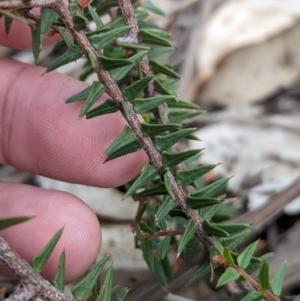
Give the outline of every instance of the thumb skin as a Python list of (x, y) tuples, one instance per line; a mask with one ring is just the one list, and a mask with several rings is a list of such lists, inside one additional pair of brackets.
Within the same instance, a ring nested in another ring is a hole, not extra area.
[[(67, 283), (74, 281), (85, 273), (94, 262), (99, 252), (101, 244), (101, 234), (99, 222), (97, 218), (90, 208), (80, 200), (73, 196), (64, 192), (46, 190), (39, 188), (25, 185), (0, 182), (0, 189), (1, 193), (0, 204), (1, 209), (0, 218), (4, 217), (25, 215), (34, 216), (31, 220), (8, 228), (0, 232), (0, 236), (4, 238), (15, 251), (25, 260), (30, 263), (32, 258), (43, 249), (57, 231), (63, 228), (63, 232), (41, 275), (52, 282), (57, 270), (59, 258), (64, 249), (66, 256), (66, 270), (65, 279)], [(11, 277), (12, 273), (5, 268), (0, 264), (0, 274)]]

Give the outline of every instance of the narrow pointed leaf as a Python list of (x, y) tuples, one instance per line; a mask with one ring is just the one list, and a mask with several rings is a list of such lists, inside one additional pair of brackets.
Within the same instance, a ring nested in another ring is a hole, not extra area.
[(238, 265), (242, 268), (245, 269), (247, 268), (256, 249), (258, 242), (259, 241), (256, 241), (251, 244), (238, 256), (237, 261)]
[(148, 112), (162, 104), (172, 99), (174, 99), (174, 96), (169, 96), (165, 95), (167, 96), (159, 96), (148, 98), (136, 98), (133, 102), (133, 106), (136, 112), (141, 114), (142, 113)]
[(203, 224), (203, 228), (206, 233), (210, 235), (213, 235), (219, 237), (229, 237), (230, 235), (229, 233), (225, 231), (210, 223), (209, 221), (205, 220), (204, 220)]
[(53, 22), (57, 19), (57, 15), (54, 11), (54, 10), (49, 8), (44, 7), (42, 8), (41, 9), (40, 31), (40, 39), (39, 37), (40, 43), (40, 49), (43, 44), (45, 39), (47, 36), (51, 26)]
[(272, 281), (271, 283), (271, 287), (273, 292), (276, 296), (280, 296), (281, 294), (282, 287), (284, 276), (285, 271), (286, 267), (286, 261), (281, 263), (276, 271)]
[(142, 231), (150, 234), (154, 234), (155, 232), (151, 227), (146, 224), (148, 223), (145, 223), (145, 222), (141, 220), (139, 223), (139, 226)]
[(189, 129), (185, 129), (163, 136), (157, 136), (156, 139), (156, 145), (158, 149), (158, 150), (163, 151), (167, 150), (173, 145), (178, 142), (182, 139), (186, 137), (186, 136), (196, 130), (194, 129), (196, 128), (187, 128)]
[(168, 53), (174, 50), (174, 48), (172, 47), (156, 47), (158, 48), (151, 49), (148, 53), (147, 55), (149, 60), (152, 60), (157, 57), (163, 54)]
[(252, 230), (253, 229), (249, 228), (244, 231), (235, 235), (232, 235), (231, 237), (223, 239), (223, 245), (231, 249), (234, 249), (244, 241), (249, 235), (252, 231)]
[(89, 94), (80, 112), (79, 117), (80, 118), (82, 118), (95, 103), (104, 92), (105, 91), (105, 87), (100, 82), (94, 81), (91, 87), (90, 93)]
[(101, 63), (101, 67), (105, 70), (111, 70), (119, 68), (130, 65), (134, 63), (134, 61), (126, 59), (121, 59), (111, 58), (103, 56), (99, 56), (99, 59)]
[(151, 1), (148, 0), (143, 2), (142, 3), (140, 6), (142, 8), (149, 11), (161, 16), (165, 16), (165, 14), (163, 10), (162, 10), (151, 2)]
[(166, 198), (159, 207), (156, 214), (155, 213), (155, 218), (157, 222), (158, 222), (166, 216), (170, 211), (171, 210), (176, 206), (176, 203), (170, 198)]
[(190, 168), (185, 170), (181, 170), (177, 171), (176, 176), (177, 182), (178, 180), (179, 185), (184, 186), (191, 184), (193, 182), (216, 167), (218, 165), (216, 164), (213, 164), (209, 165), (201, 166)]
[(136, 195), (138, 198), (151, 196), (166, 195), (167, 193), (167, 191), (165, 185), (162, 183), (150, 188), (145, 190), (141, 192), (136, 194)]
[(213, 198), (199, 198), (191, 196), (188, 196), (187, 199), (187, 204), (190, 208), (195, 210), (200, 209), (207, 207), (209, 207), (220, 203), (221, 202), (219, 199)]
[[(170, 261), (167, 255), (165, 258), (160, 260), (161, 265), (163, 269), (165, 275), (170, 279), (174, 278), (173, 277), (172, 271), (172, 267), (170, 263)], [(165, 281), (165, 286), (167, 285), (167, 281)]]
[[(135, 63), (131, 64), (133, 65), (130, 65), (120, 68), (112, 70), (112, 75), (117, 81), (121, 79), (126, 76), (129, 71), (135, 66)], [(145, 56), (147, 52), (145, 51), (141, 51), (130, 57), (130, 60), (137, 62), (138, 61), (144, 56)]]
[(262, 266), (261, 268), (257, 279), (260, 284), (261, 285), (263, 289), (269, 289), (269, 265), (267, 261), (265, 261)]
[(66, 103), (71, 103), (76, 102), (81, 100), (85, 100), (88, 96), (90, 94), (91, 90), (92, 87), (90, 86), (86, 88), (80, 92), (68, 98), (65, 102)]
[(199, 241), (197, 237), (195, 236), (193, 237), (192, 237), (185, 247), (183, 252), (183, 256), (185, 261), (186, 266), (189, 267), (190, 267), (199, 247)]
[(56, 60), (47, 68), (46, 72), (49, 72), (69, 63), (77, 60), (82, 57), (82, 53), (80, 49), (75, 45), (71, 45), (71, 47), (62, 55)]
[(199, 106), (193, 103), (178, 99), (173, 100), (168, 102), (168, 107), (171, 108), (181, 108), (195, 110), (199, 110), (200, 108)]
[(13, 19), (14, 18), (11, 18), (6, 15), (5, 15), (4, 19), (5, 25), (5, 32), (6, 36), (8, 36), (12, 25)]
[(178, 73), (174, 71), (170, 68), (155, 61), (150, 60), (149, 63), (154, 73), (159, 73), (164, 74), (177, 79), (181, 79), (181, 77)]
[(169, 236), (167, 236), (157, 244), (158, 250), (159, 255), (161, 259), (164, 259), (168, 252), (169, 246), (171, 241), (171, 237)]
[(113, 295), (111, 301), (123, 301), (127, 295), (130, 289), (126, 287), (125, 287), (121, 289)]
[(142, 39), (143, 43), (148, 44), (162, 46), (170, 47), (174, 47), (173, 44), (166, 39), (162, 38), (157, 35), (154, 34), (150, 31), (145, 29), (141, 29), (139, 32), (139, 38)]
[(193, 275), (188, 281), (186, 285), (187, 286), (194, 284), (196, 282), (202, 278), (209, 273), (210, 269), (210, 263), (207, 259), (201, 266)]
[(182, 235), (178, 248), (178, 253), (181, 253), (187, 244), (194, 235), (196, 230), (196, 225), (194, 221), (193, 220), (189, 220), (187, 224), (186, 228), (183, 235)]
[(97, 14), (100, 15), (107, 12), (109, 8), (115, 7), (119, 5), (118, 0), (104, 0), (100, 2), (96, 9)]
[(69, 47), (74, 44), (74, 41), (71, 35), (68, 33), (61, 31), (59, 31), (59, 33), (63, 39), (66, 45)]
[(224, 230), (230, 234), (235, 234), (243, 231), (248, 228), (249, 228), (249, 224), (240, 223), (234, 224), (223, 224), (217, 223), (219, 224), (214, 224), (216, 225), (220, 228)]
[(103, 155), (107, 157), (107, 161), (110, 160), (123, 156), (130, 153), (135, 152), (140, 149), (140, 145), (134, 133), (129, 127), (130, 126), (125, 126), (123, 131), (118, 138), (114, 141), (112, 143), (107, 149)]
[(109, 256), (106, 256), (95, 265), (83, 279), (72, 287), (72, 293), (74, 297), (78, 300), (87, 300), (88, 298), (91, 294), (93, 290), (93, 288), (97, 282), (100, 275), (107, 261), (108, 257)]
[(104, 26), (101, 20), (101, 19), (94, 8), (90, 5), (88, 5), (88, 10), (89, 12), (92, 17), (92, 18), (96, 25), (97, 29), (101, 29)]
[(163, 95), (173, 95), (165, 86), (161, 81), (157, 80), (155, 80), (154, 83), (155, 91)]
[(141, 239), (140, 240), (141, 244), (141, 248), (143, 253), (144, 258), (147, 264), (150, 269), (150, 270), (154, 271), (154, 258), (152, 248), (152, 244), (151, 240)]
[(116, 44), (121, 47), (132, 49), (143, 50), (149, 50), (152, 49), (148, 46), (140, 44), (133, 44), (117, 41)]
[(14, 225), (25, 222), (31, 219), (33, 217), (31, 216), (19, 216), (15, 217), (10, 217), (0, 218), (0, 230), (3, 230)]
[(173, 191), (172, 188), (171, 182), (168, 176), (167, 172), (165, 172), (163, 176), (164, 182), (166, 189), (167, 190), (169, 195), (171, 198), (171, 199), (175, 201), (175, 196)]
[(39, 59), (40, 47), (40, 33), (39, 28), (37, 28), (33, 26), (31, 26), (32, 45), (32, 49), (35, 62), (37, 64)]
[(140, 188), (144, 186), (149, 182), (153, 180), (157, 175), (157, 173), (155, 169), (149, 164), (147, 164), (143, 169), (140, 175), (139, 176), (131, 186), (125, 195), (125, 198), (129, 196)]
[(179, 124), (170, 123), (166, 124), (151, 124), (143, 122), (141, 125), (144, 133), (146, 135), (149, 137), (155, 137), (160, 134), (166, 131), (170, 131), (172, 132), (177, 131), (181, 129), (181, 125)]
[(32, 258), (32, 266), (35, 271), (40, 272), (41, 272), (47, 263), (56, 245), (60, 238), (63, 231), (63, 227), (61, 230), (57, 231), (55, 235), (53, 236), (49, 242), (43, 249), (43, 250), (36, 255)]
[(217, 287), (221, 286), (233, 281), (237, 280), (240, 276), (238, 272), (234, 269), (232, 267), (228, 267), (218, 280)]
[(84, 16), (76, 14), (76, 15), (73, 16), (73, 19), (75, 27), (78, 30), (85, 30), (87, 26), (87, 21), (88, 21)]
[(178, 153), (167, 152), (163, 152), (162, 157), (163, 155), (163, 161), (166, 167), (173, 167), (190, 158), (196, 155), (203, 150), (199, 149), (196, 149), (194, 150), (190, 150)]
[(234, 264), (234, 260), (231, 253), (230, 248), (229, 250), (226, 246), (226, 248), (224, 248), (223, 253), (223, 257), (224, 257), (226, 262), (229, 264)]
[(62, 291), (64, 290), (65, 278), (65, 251), (63, 251), (61, 255), (59, 260), (58, 269), (54, 278), (53, 283), (55, 287)]
[(190, 119), (200, 115), (204, 113), (206, 111), (201, 110), (187, 111), (183, 111), (173, 110), (169, 112), (168, 115), (170, 122), (179, 123), (180, 123), (186, 120), (186, 119)]
[(161, 262), (159, 260), (155, 260), (154, 265), (154, 271), (153, 271), (156, 278), (161, 285), (165, 287), (167, 286), (167, 281)]
[(136, 81), (130, 85), (123, 91), (123, 95), (128, 101), (132, 101), (139, 96), (140, 93), (146, 88), (149, 83), (153, 78), (153, 76), (149, 76)]
[(224, 189), (225, 189), (227, 182), (231, 179), (229, 178), (225, 178), (218, 180), (202, 189), (193, 193), (191, 196), (196, 197), (209, 197)]
[(97, 297), (96, 301), (111, 301), (112, 285), (113, 270), (113, 266), (110, 266), (106, 274), (104, 282), (101, 287), (99, 296)]
[(239, 301), (258, 301), (263, 300), (263, 298), (260, 292), (256, 291), (252, 291), (250, 292), (244, 297)]
[(89, 119), (90, 119), (101, 115), (114, 113), (114, 112), (118, 111), (117, 105), (115, 103), (112, 99), (107, 99), (105, 102), (98, 106), (88, 112), (87, 111), (86, 118)]
[(224, 250), (224, 248), (222, 244), (220, 242), (216, 237), (213, 237), (213, 241), (215, 246), (216, 246), (216, 249), (220, 252), (218, 253), (223, 254)]
[(173, 36), (169, 33), (170, 32), (165, 31), (160, 28), (150, 28), (146, 29), (151, 33), (160, 37), (161, 38), (168, 40), (168, 39)]
[(90, 37), (90, 40), (93, 45), (96, 49), (100, 50), (102, 49), (113, 41), (127, 32), (132, 28), (134, 27), (130, 25), (126, 26), (123, 26), (106, 32), (101, 34)]

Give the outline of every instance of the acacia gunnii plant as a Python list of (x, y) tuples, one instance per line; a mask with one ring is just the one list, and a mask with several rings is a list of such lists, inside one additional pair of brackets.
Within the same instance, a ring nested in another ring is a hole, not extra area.
[[(8, 35), (12, 21), (22, 22), (30, 26), (32, 33), (32, 47), (34, 57), (37, 63), (41, 46), (48, 35), (58, 34), (62, 37), (61, 45), (66, 51), (46, 69), (46, 73), (84, 56), (86, 61), (81, 80), (94, 73), (99, 77), (91, 86), (66, 100), (68, 104), (85, 100), (78, 118), (98, 118), (102, 115), (120, 111), (127, 122), (122, 133), (105, 151), (106, 161), (143, 149), (149, 157), (149, 162), (135, 180), (125, 185), (127, 190), (126, 197), (130, 196), (140, 205), (133, 226), (136, 236), (136, 247), (142, 250), (145, 261), (160, 283), (166, 287), (180, 259), (187, 267), (191, 265), (198, 250), (203, 250), (199, 268), (186, 284), (194, 283), (210, 273), (212, 278), (218, 278), (216, 287), (225, 286), (235, 300), (251, 301), (264, 299), (279, 301), (285, 267), (285, 262), (280, 265), (271, 281), (269, 275), (268, 254), (258, 257), (253, 256), (258, 242), (252, 243), (239, 254), (236, 248), (251, 231), (248, 224), (236, 224), (222, 223), (233, 209), (223, 196), (219, 196), (230, 178), (223, 178), (207, 186), (199, 179), (217, 165), (194, 166), (191, 162), (202, 150), (180, 151), (176, 143), (183, 139), (198, 139), (193, 133), (196, 129), (183, 127), (182, 122), (204, 112), (196, 105), (184, 101), (175, 96), (176, 82), (180, 77), (170, 65), (158, 63), (157, 57), (174, 49), (169, 40), (170, 35), (146, 19), (149, 11), (159, 14), (164, 13), (148, 0), (88, 0), (70, 1), (68, 7), (63, 0), (0, 0), (0, 16), (5, 19), (6, 31)], [(37, 296), (45, 300), (71, 300), (75, 299), (104, 301), (111, 300), (124, 300), (129, 289), (112, 287), (112, 266), (108, 270), (102, 287), (97, 288), (97, 280), (107, 260), (103, 259), (72, 289), (73, 297), (64, 294), (64, 258), (69, 255), (62, 253), (56, 276), (52, 284), (42, 278), (39, 273), (45, 265), (61, 234), (60, 229), (40, 253), (33, 258), (31, 266), (24, 261), (0, 237), (0, 262), (8, 266), (21, 280), (20, 288), (4, 300), (28, 300)], [(26, 220), (30, 217), (0, 219), (0, 225), (2, 229), (13, 224)], [(110, 97), (99, 106), (94, 107), (95, 103), (104, 92)], [(170, 261), (169, 253), (175, 249), (178, 255), (175, 263)], [(112, 17), (108, 24), (103, 23), (103, 16), (109, 12)], [(42, 8), (38, 16), (31, 10), (36, 7)], [(259, 269), (257, 279), (249, 275)], [(90, 30), (89, 23), (94, 23), (96, 29)], [(173, 230), (167, 229), (172, 224)]]

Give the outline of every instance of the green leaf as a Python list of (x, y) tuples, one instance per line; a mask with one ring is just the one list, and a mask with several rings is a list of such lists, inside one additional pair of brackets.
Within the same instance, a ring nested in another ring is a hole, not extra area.
[(173, 95), (165, 86), (162, 82), (156, 79), (154, 82), (155, 91), (163, 95)]
[(280, 296), (281, 294), (282, 287), (284, 276), (285, 271), (286, 267), (286, 261), (285, 261), (281, 263), (276, 271), (272, 281), (271, 283), (271, 287), (273, 292), (276, 296)]
[(106, 162), (107, 161), (123, 156), (130, 153), (138, 151), (140, 149), (140, 145), (134, 133), (129, 126), (125, 126), (123, 131), (118, 138), (117, 137), (107, 149), (104, 154), (107, 158)]
[(95, 80), (92, 84), (90, 92), (80, 112), (79, 117), (80, 118), (82, 118), (95, 103), (104, 92), (105, 91), (105, 87), (100, 82), (96, 81)]
[(179, 185), (184, 186), (186, 186), (193, 182), (219, 165), (217, 164), (212, 164), (210, 165), (201, 166), (190, 168), (185, 170), (181, 170), (177, 171), (176, 176), (177, 182), (178, 180)]
[(167, 285), (167, 280), (165, 276), (165, 275), (161, 262), (159, 260), (155, 260), (154, 265), (154, 273), (156, 278), (162, 286), (166, 287)]
[(104, 0), (100, 2), (96, 9), (97, 14), (100, 15), (106, 13), (110, 8), (118, 6), (119, 4), (117, 0)]
[(208, 234), (220, 237), (229, 237), (230, 235), (229, 233), (223, 230), (212, 224), (208, 221), (204, 219), (203, 226), (204, 231)]
[(223, 257), (224, 257), (226, 262), (229, 264), (233, 264), (235, 263), (231, 253), (230, 248), (229, 250), (226, 246), (223, 250)]
[(149, 63), (154, 73), (159, 73), (164, 74), (177, 79), (181, 79), (181, 77), (178, 73), (174, 71), (170, 68), (155, 61), (150, 60)]
[(151, 1), (148, 0), (143, 2), (142, 3), (140, 6), (142, 8), (149, 11), (161, 16), (165, 16), (164, 10), (163, 12), (159, 7), (158, 7), (151, 2)]
[(31, 219), (33, 217), (31, 216), (19, 216), (15, 217), (10, 217), (0, 218), (0, 230), (2, 230), (17, 224), (25, 222)]
[[(161, 265), (166, 276), (170, 279), (174, 278), (173, 277), (172, 271), (172, 267), (170, 263), (170, 261), (167, 255), (165, 258), (160, 260)], [(165, 281), (165, 286), (167, 285), (167, 281)]]
[(121, 47), (132, 49), (141, 50), (149, 50), (152, 49), (148, 46), (140, 44), (133, 44), (117, 41), (116, 44)]
[(219, 199), (213, 198), (200, 198), (189, 196), (187, 198), (187, 204), (190, 208), (195, 210), (200, 209), (207, 207), (209, 207), (220, 203), (221, 202)]
[(224, 252), (224, 248), (222, 244), (220, 242), (216, 237), (213, 237), (213, 241), (216, 248), (219, 252), (221, 254), (225, 253)]
[[(199, 106), (193, 103), (182, 100), (176, 99), (168, 102), (168, 107), (171, 108), (178, 108), (193, 109), (199, 110), (200, 108)], [(181, 110), (180, 112), (182, 112)]]
[(181, 253), (187, 244), (194, 235), (196, 230), (196, 225), (194, 221), (193, 220), (189, 220), (187, 224), (186, 228), (183, 235), (182, 235), (178, 248), (178, 253)]
[(234, 249), (246, 239), (252, 231), (252, 230), (253, 229), (249, 228), (242, 232), (232, 236), (223, 240), (223, 245), (231, 249)]
[(78, 30), (85, 30), (87, 25), (87, 21), (89, 21), (84, 17), (80, 15), (77, 14), (73, 16), (73, 19), (75, 27)]
[(111, 99), (107, 99), (105, 102), (98, 106), (86, 113), (86, 118), (89, 119), (102, 115), (107, 114), (113, 113), (119, 110), (118, 109), (118, 108), (114, 101)]
[(155, 232), (147, 223), (141, 220), (139, 223), (139, 226), (142, 231), (150, 234), (154, 234)]
[[(164, 183), (167, 191), (172, 200), (176, 201), (175, 200), (175, 196), (174, 193), (172, 189), (171, 181), (170, 180), (167, 172), (165, 172), (163, 175)], [(167, 171), (169, 169), (165, 170)]]
[(123, 288), (113, 292), (112, 298), (111, 301), (123, 301), (127, 295), (130, 289), (125, 287)]
[[(142, 127), (143, 133), (149, 137), (156, 137), (157, 135), (162, 133), (166, 131), (170, 131), (172, 132), (177, 131), (181, 129), (181, 125), (179, 124), (167, 123), (169, 124), (152, 124), (143, 122), (141, 125)], [(173, 156), (173, 153), (172, 154)]]
[(195, 236), (193, 237), (192, 237), (185, 247), (183, 252), (183, 256), (185, 260), (185, 263), (187, 267), (190, 267), (199, 247), (199, 241), (197, 237)]
[(218, 180), (202, 189), (193, 193), (191, 196), (196, 197), (209, 197), (224, 189), (225, 189), (227, 182), (231, 179), (229, 178), (225, 178)]
[(263, 289), (267, 290), (268, 288), (269, 290), (269, 265), (267, 261), (265, 261), (262, 266), (259, 273), (257, 280), (259, 282)]
[(100, 275), (107, 261), (108, 257), (109, 256), (106, 256), (97, 263), (81, 281), (73, 286), (72, 289), (72, 293), (74, 297), (78, 300), (87, 300), (88, 298), (91, 294), (93, 290), (93, 288), (97, 282)]
[(166, 167), (173, 167), (190, 158), (196, 155), (203, 150), (199, 149), (196, 149), (194, 150), (190, 150), (178, 153), (167, 152), (163, 152), (162, 157), (163, 157), (163, 161)]
[(148, 32), (153, 33), (153, 34), (158, 36), (164, 39), (168, 39), (167, 40), (172, 36), (169, 32), (165, 31), (160, 28), (148, 28), (148, 30), (147, 28)]
[(134, 63), (134, 61), (126, 59), (121, 59), (111, 58), (103, 56), (99, 56), (99, 61), (100, 59), (102, 69), (106, 70), (110, 70), (119, 68), (130, 65)]
[(158, 222), (166, 216), (170, 211), (171, 210), (176, 206), (176, 204), (171, 198), (167, 198), (160, 204), (157, 211), (155, 215), (155, 222)]
[(140, 198), (143, 197), (154, 196), (163, 195), (167, 194), (167, 191), (165, 185), (162, 183), (150, 188), (145, 190), (141, 192), (136, 194), (136, 197)]
[(63, 231), (63, 228), (56, 232), (56, 233), (51, 239), (47, 245), (43, 248), (44, 249), (32, 258), (32, 267), (35, 271), (40, 272), (41, 272), (47, 263), (56, 245), (60, 238)]
[(263, 300), (263, 298), (260, 292), (256, 291), (252, 291), (250, 292), (244, 297), (239, 301), (256, 301)]
[(33, 26), (31, 26), (32, 45), (32, 49), (35, 62), (37, 64), (39, 59), (40, 47), (40, 33), (39, 28), (37, 28)]
[(157, 35), (154, 34), (150, 31), (145, 29), (141, 29), (139, 32), (139, 38), (142, 39), (143, 43), (148, 44), (162, 46), (170, 47), (174, 47), (172, 43), (171, 43), (167, 40), (162, 38)]
[(156, 147), (157, 147), (159, 151), (163, 151), (167, 150), (173, 145), (182, 139), (186, 137), (186, 136), (196, 130), (194, 129), (196, 128), (187, 128), (189, 129), (185, 129), (163, 136), (157, 136), (156, 139)]
[(255, 241), (246, 248), (237, 258), (237, 262), (240, 267), (244, 269), (246, 269), (248, 266), (255, 251), (258, 243), (258, 241)]
[(94, 8), (90, 5), (87, 6), (89, 7), (87, 7), (90, 14), (92, 18), (96, 25), (97, 29), (101, 29), (104, 26), (101, 20), (101, 19)]
[(92, 87), (90, 86), (86, 88), (80, 92), (68, 98), (65, 102), (66, 103), (71, 103), (76, 102), (81, 100), (85, 100), (88, 96), (90, 94), (91, 90)]
[(168, 115), (170, 122), (180, 123), (187, 119), (193, 118), (204, 113), (206, 111), (200, 110), (196, 110), (189, 112), (191, 111), (185, 111), (179, 110), (181, 111), (175, 110), (177, 111), (173, 110), (169, 112)]
[(219, 224), (214, 224), (216, 225), (220, 228), (231, 234), (235, 234), (239, 232), (243, 231), (248, 228), (249, 228), (249, 224), (240, 223), (234, 224), (223, 224), (217, 223)]
[(144, 258), (147, 264), (150, 269), (150, 270), (154, 271), (154, 258), (152, 248), (152, 244), (151, 240), (141, 239), (140, 240), (141, 244), (141, 248), (143, 253)]
[(149, 50), (147, 55), (149, 60), (152, 60), (157, 57), (166, 53), (168, 53), (174, 50), (174, 48), (172, 47), (159, 47)]
[(6, 36), (8, 36), (12, 25), (13, 19), (14, 18), (11, 18), (6, 15), (5, 16), (5, 20), (4, 18), (5, 22), (4, 20), (5, 24), (5, 32)]
[(96, 300), (97, 301), (111, 301), (112, 287), (113, 268), (113, 266), (110, 266), (106, 274), (104, 282), (101, 287), (99, 295)]
[(47, 36), (53, 22), (57, 19), (57, 15), (54, 10), (46, 7), (42, 7), (44, 8), (41, 8), (41, 12), (40, 29), (40, 39), (39, 37), (40, 43), (40, 48), (41, 48), (43, 44), (45, 39)]
[(136, 81), (124, 89), (123, 94), (123, 95), (128, 101), (132, 101), (139, 96), (140, 93), (146, 88), (149, 83), (153, 78), (153, 76), (150, 76), (146, 77)]
[[(133, 65), (128, 65), (128, 66), (112, 70), (112, 76), (118, 81), (127, 75), (127, 74), (135, 65), (135, 63), (131, 64)], [(137, 62), (138, 61), (144, 56), (145, 56), (147, 52), (145, 51), (141, 51), (130, 57), (130, 60)]]
[(82, 53), (80, 49), (75, 45), (71, 45), (71, 47), (62, 55), (56, 60), (47, 68), (46, 72), (49, 72), (69, 63), (77, 60), (82, 57)]
[(99, 50), (103, 49), (104, 47), (110, 44), (110, 43), (130, 30), (130, 29), (134, 27), (130, 25), (126, 26), (123, 26), (106, 32), (98, 35), (92, 35), (94, 36), (90, 37), (90, 40), (94, 47)]
[(296, 296), (293, 296), (293, 301), (300, 301), (300, 295)]
[(141, 114), (142, 113), (148, 112), (162, 104), (174, 98), (174, 96), (155, 96), (157, 97), (145, 98), (136, 98), (133, 102), (133, 106), (136, 112)]
[(168, 252), (169, 246), (171, 241), (171, 237), (169, 236), (167, 236), (157, 244), (158, 250), (159, 255), (161, 259), (164, 259)]
[(60, 30), (59, 33), (63, 39), (63, 40), (68, 47), (68, 48), (75, 43), (74, 42), (74, 41), (72, 37), (69, 33), (64, 32)]
[(147, 164), (143, 169), (141, 173), (128, 190), (125, 195), (125, 198), (131, 195), (140, 188), (144, 186), (149, 182), (151, 181), (158, 175), (155, 169), (149, 164)]
[(228, 267), (218, 280), (217, 287), (221, 286), (233, 281), (237, 280), (240, 276), (238, 272), (234, 269), (232, 267)]
[(61, 254), (59, 261), (58, 268), (58, 269), (55, 276), (53, 281), (53, 285), (61, 291), (65, 290), (64, 289), (65, 277), (65, 249)]
[(207, 274), (209, 273), (210, 269), (210, 264), (209, 260), (206, 260), (201, 266), (193, 275), (188, 281), (186, 285), (187, 286), (194, 284), (196, 282), (202, 278)]

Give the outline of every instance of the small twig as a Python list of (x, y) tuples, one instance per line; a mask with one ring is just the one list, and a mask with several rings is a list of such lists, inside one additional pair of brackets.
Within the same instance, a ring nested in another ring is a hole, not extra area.
[(64, 293), (60, 291), (56, 288), (48, 281), (43, 278), (40, 274), (33, 270), (31, 266), (24, 260), (13, 250), (12, 250), (8, 244), (4, 239), (0, 237), (0, 263), (4, 264), (11, 270), (21, 279), (22, 279), (20, 288), (8, 298), (3, 301), (26, 301), (30, 299), (35, 296), (47, 301), (51, 301), (55, 300), (60, 301), (76, 301), (76, 300)]

